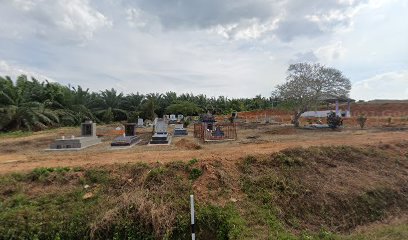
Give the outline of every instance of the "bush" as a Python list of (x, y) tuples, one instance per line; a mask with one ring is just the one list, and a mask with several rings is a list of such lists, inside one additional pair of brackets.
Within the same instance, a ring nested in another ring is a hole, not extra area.
[(90, 169), (85, 172), (85, 177), (87, 181), (87, 182), (94, 183), (107, 183), (109, 180), (109, 176), (108, 172), (104, 170)]
[(195, 180), (199, 178), (202, 174), (202, 170), (197, 168), (192, 168), (194, 169), (191, 169), (189, 177), (190, 180)]
[(245, 224), (243, 220), (233, 205), (229, 205), (223, 208), (221, 207), (209, 205), (204, 207), (199, 207), (197, 211), (197, 215), (198, 239), (215, 239), (219, 240), (240, 239), (242, 235), (245, 230)]
[(327, 123), (330, 128), (334, 130), (335, 129), (343, 125), (343, 122), (341, 117), (337, 116), (335, 112), (332, 112), (328, 114), (327, 119)]
[(364, 115), (360, 115), (360, 117), (359, 115), (357, 119), (356, 119), (358, 124), (360, 125), (361, 129), (363, 129), (366, 123), (367, 119), (368, 118)]

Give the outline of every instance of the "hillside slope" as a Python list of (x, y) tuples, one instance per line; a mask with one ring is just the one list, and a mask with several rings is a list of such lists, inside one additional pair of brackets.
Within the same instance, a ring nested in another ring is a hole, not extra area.
[[(17, 173), (0, 176), (0, 238), (9, 239), (189, 239), (189, 194), (195, 194), (197, 205), (198, 239), (373, 239), (372, 231), (353, 234), (356, 229), (389, 219), (406, 215), (408, 208), (408, 141), (395, 144), (384, 144), (364, 147), (334, 146), (287, 149), (277, 153), (246, 156), (238, 161), (202, 161), (194, 159), (187, 163), (180, 162), (141, 164), (124, 164), (95, 168), (39, 168), (27, 173)], [(398, 229), (406, 229), (405, 223), (398, 225)]]

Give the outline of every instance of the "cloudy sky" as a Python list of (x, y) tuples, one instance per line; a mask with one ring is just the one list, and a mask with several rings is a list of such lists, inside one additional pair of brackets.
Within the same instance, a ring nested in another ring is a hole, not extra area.
[(252, 97), (258, 94), (269, 96), (275, 85), (284, 82), (288, 64), (302, 61), (317, 62), (340, 69), (353, 83), (352, 97), (358, 99), (408, 99), (408, 0), (312, 0), (308, 1), (288, 0), (45, 0), (0, 0), (0, 75), (16, 76), (25, 73), (41, 79), (47, 78), (65, 84), (80, 85), (97, 91), (113, 87), (124, 92), (164, 92), (168, 91), (202, 93), (212, 96), (225, 95), (231, 97)]

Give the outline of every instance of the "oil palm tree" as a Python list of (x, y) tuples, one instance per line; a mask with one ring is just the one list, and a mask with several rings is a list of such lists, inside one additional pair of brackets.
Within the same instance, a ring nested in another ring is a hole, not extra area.
[(0, 130), (17, 129), (17, 130), (24, 129), (31, 130), (42, 129), (59, 123), (59, 118), (57, 113), (49, 107), (50, 105), (50, 101), (46, 101), (40, 102), (32, 99), (33, 93), (31, 90), (33, 84), (27, 80), (26, 76), (20, 76), (14, 85), (12, 80), (8, 77), (4, 78), (0, 77)]
[(128, 117), (128, 112), (121, 108), (122, 103), (124, 100), (123, 93), (118, 94), (116, 90), (112, 88), (111, 90), (106, 90), (101, 92), (96, 102), (98, 106), (93, 109), (96, 115), (101, 117), (101, 118), (105, 123), (109, 123), (115, 121), (126, 120)]

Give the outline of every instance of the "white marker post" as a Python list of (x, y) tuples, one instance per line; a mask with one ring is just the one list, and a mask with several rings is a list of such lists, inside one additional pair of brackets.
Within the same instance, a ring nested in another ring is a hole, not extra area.
[(190, 195), (190, 200), (191, 216), (191, 228), (192, 240), (195, 240), (195, 227), (194, 218), (195, 220), (194, 213), (194, 195)]

